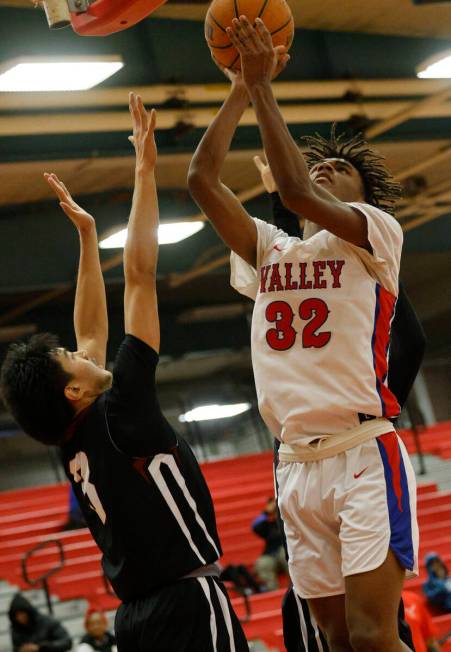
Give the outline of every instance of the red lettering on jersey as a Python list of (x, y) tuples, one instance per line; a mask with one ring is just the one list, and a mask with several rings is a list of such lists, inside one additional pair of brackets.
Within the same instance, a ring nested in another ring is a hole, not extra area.
[(298, 285), (297, 281), (292, 281), (292, 263), (285, 263), (285, 290), (293, 290), (298, 289)]
[(334, 281), (332, 287), (335, 288), (341, 288), (340, 278), (343, 266), (344, 266), (345, 262), (344, 260), (327, 260), (327, 264), (333, 276)]
[(314, 275), (314, 289), (323, 289), (327, 287), (327, 282), (323, 278), (323, 272), (326, 267), (326, 262), (322, 260), (318, 261), (313, 261)]
[(281, 278), (279, 270), (279, 265), (280, 264), (276, 263), (272, 265), (272, 270), (270, 282), (267, 292), (281, 291), (284, 289)]
[(307, 263), (303, 262), (302, 262), (300, 263), (299, 264), (300, 270), (300, 274), (299, 289), (311, 289), (312, 287), (312, 281), (310, 280), (306, 281), (306, 273)]
[(269, 270), (271, 266), (272, 265), (269, 265), (262, 267), (260, 271), (261, 275), (260, 292), (261, 293), (265, 293), (266, 291), (266, 286)]

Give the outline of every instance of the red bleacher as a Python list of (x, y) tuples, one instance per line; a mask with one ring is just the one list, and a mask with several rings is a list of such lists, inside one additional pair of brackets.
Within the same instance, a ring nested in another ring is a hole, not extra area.
[[(108, 609), (116, 608), (118, 600), (107, 593), (100, 568), (100, 553), (87, 530), (60, 531), (67, 518), (68, 496), (67, 485), (58, 485), (0, 493), (0, 577), (27, 589), (22, 579), (20, 561), (24, 553), (40, 541), (55, 538), (60, 539), (64, 547), (66, 563), (63, 569), (50, 580), (50, 590), (61, 599), (84, 597)], [(262, 549), (262, 543), (251, 531), (250, 524), (264, 506), (267, 497), (273, 493), (272, 452), (202, 464), (202, 468), (212, 493), (216, 509), (218, 527), (224, 551), (222, 564), (237, 563), (252, 565)], [(439, 492), (433, 482), (419, 486), (418, 513), (421, 534), (420, 547), (420, 560), (430, 550), (436, 550), (451, 566), (451, 541), (448, 535), (451, 524), (451, 492)], [(284, 590), (251, 596), (252, 618), (244, 626), (248, 638), (261, 638), (269, 645), (283, 649), (280, 604)], [(451, 433), (451, 423), (447, 429), (441, 424), (422, 435), (423, 451), (439, 454), (447, 451), (446, 441)], [(57, 556), (55, 550), (43, 549), (32, 560), (32, 574), (37, 574), (54, 564)], [(451, 614), (434, 618), (441, 636), (451, 631)], [(406, 587), (421, 594), (421, 585), (425, 578), (425, 572), (423, 568), (420, 577), (407, 583)], [(244, 616), (244, 604), (241, 597), (232, 599), (235, 608), (240, 616)], [(403, 433), (409, 451), (412, 443), (408, 434)], [(443, 650), (451, 651), (451, 644)]]

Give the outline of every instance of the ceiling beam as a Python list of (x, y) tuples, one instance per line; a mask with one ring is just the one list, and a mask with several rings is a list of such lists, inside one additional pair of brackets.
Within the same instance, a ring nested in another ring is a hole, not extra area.
[[(128, 93), (133, 91), (141, 95), (145, 104), (152, 105), (159, 105), (175, 98), (191, 104), (204, 104), (223, 103), (231, 88), (226, 82), (217, 84), (167, 85), (155, 85), (93, 89), (84, 91), (58, 92), (19, 92), (1, 93), (0, 98), (0, 111), (22, 111), (50, 109), (65, 109), (97, 107), (126, 107), (128, 103)], [(448, 80), (438, 79), (414, 79), (354, 80), (333, 80), (274, 82), (272, 86), (276, 99), (285, 101), (292, 100), (302, 101), (319, 99), (340, 100), (349, 95), (359, 98), (378, 98), (382, 97), (409, 98), (431, 95), (441, 91), (449, 85)]]
[[(59, 113), (44, 115), (16, 115), (0, 117), (0, 136), (25, 136), (78, 133), (130, 132), (130, 116), (128, 111), (112, 111), (108, 112)], [(346, 121), (356, 115), (356, 104), (347, 102), (296, 105), (281, 105), (281, 111), (287, 124), (308, 124), (322, 122), (339, 122)], [(207, 128), (217, 113), (216, 107), (177, 109), (159, 109), (157, 116), (158, 129), (172, 129), (181, 121), (199, 128)], [(406, 115), (405, 109), (411, 105), (401, 101), (386, 100), (388, 101), (359, 103), (359, 107), (370, 120), (392, 121), (394, 115), (402, 112)], [(451, 117), (451, 101), (419, 107), (415, 112), (416, 118), (436, 118)], [(255, 112), (250, 108), (245, 111), (240, 126), (257, 126)]]
[(424, 99), (414, 102), (407, 106), (398, 110), (391, 116), (368, 128), (365, 132), (366, 137), (370, 140), (411, 119), (422, 116), (434, 109), (441, 106), (451, 95), (451, 83), (448, 83), (445, 87), (433, 93)]

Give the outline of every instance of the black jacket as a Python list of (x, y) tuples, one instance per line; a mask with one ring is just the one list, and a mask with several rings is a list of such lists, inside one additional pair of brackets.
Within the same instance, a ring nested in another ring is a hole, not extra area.
[[(14, 652), (18, 652), (23, 645), (27, 643), (33, 643), (39, 646), (39, 652), (66, 652), (72, 648), (72, 641), (66, 629), (56, 620), (52, 617), (42, 614), (23, 596), (18, 592), (12, 600), (9, 611), (9, 616), (11, 623), (11, 635)], [(23, 611), (29, 614), (29, 622), (27, 626), (23, 626), (16, 621), (15, 617), (16, 611)]]

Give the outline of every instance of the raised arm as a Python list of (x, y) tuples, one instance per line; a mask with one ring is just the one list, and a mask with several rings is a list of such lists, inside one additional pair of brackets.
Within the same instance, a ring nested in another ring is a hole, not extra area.
[(129, 219), (127, 240), (124, 250), (124, 267), (125, 285), (124, 306), (125, 332), (139, 338), (159, 353), (160, 339), (160, 332), (156, 288), (156, 283), (158, 252), (158, 236), (159, 214), (157, 192), (154, 172), (157, 158), (157, 151), (154, 135), (156, 120), (155, 109), (148, 114), (143, 105), (141, 97), (130, 93), (130, 110), (133, 126), (133, 135), (130, 139), (136, 151), (135, 184), (131, 213)]
[(80, 254), (74, 310), (74, 326), (77, 345), (77, 349), (86, 351), (88, 357), (94, 359), (99, 366), (104, 366), (106, 361), (106, 349), (108, 337), (108, 322), (105, 287), (100, 264), (96, 227), (94, 218), (78, 205), (73, 199), (62, 181), (54, 174), (46, 174), (45, 178), (52, 189), (58, 197), (62, 209), (76, 227), (79, 235), (80, 243)]
[(211, 222), (226, 245), (254, 267), (256, 263), (256, 254), (257, 234), (254, 222), (232, 191), (221, 182), (220, 173), (237, 127), (244, 111), (250, 102), (246, 89), (240, 80), (236, 78), (232, 82), (231, 91), (218, 114), (210, 125), (199, 144), (190, 165), (188, 176), (188, 185), (192, 197)]
[(271, 37), (262, 20), (257, 18), (255, 30), (245, 17), (233, 21), (233, 28), (226, 31), (240, 53), (244, 80), (255, 110), (266, 155), (283, 203), (288, 208), (294, 213), (302, 216), (341, 238), (359, 246), (368, 247), (367, 225), (363, 216), (322, 188), (311, 181), (308, 167), (300, 150), (290, 133), (274, 97), (271, 86), (271, 78), (277, 62), (277, 53), (273, 46)]

